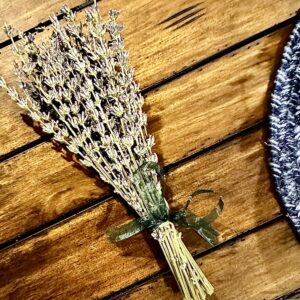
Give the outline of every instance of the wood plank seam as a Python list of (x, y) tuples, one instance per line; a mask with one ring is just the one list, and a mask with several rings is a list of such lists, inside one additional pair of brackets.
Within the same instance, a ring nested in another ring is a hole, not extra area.
[[(109, 200), (117, 196), (112, 193), (108, 193), (91, 202), (86, 205), (77, 208), (55, 219), (40, 226), (6, 241), (0, 244), (0, 251), (10, 248), (27, 240), (33, 237), (48, 231), (52, 228), (77, 216), (100, 205)], [(226, 144), (231, 142), (235, 139), (249, 134), (262, 128), (265, 122), (261, 121), (250, 126), (242, 130), (236, 132), (207, 147), (203, 148), (192, 154), (186, 157), (180, 159), (173, 163), (167, 165), (162, 168), (166, 174), (170, 171), (175, 169), (188, 162), (195, 160), (201, 156), (206, 154), (219, 148)]]
[[(206, 256), (197, 260), (197, 263), (206, 268), (206, 271), (209, 277), (215, 285), (216, 291), (215, 295), (212, 299), (251, 299), (255, 300), (260, 299), (275, 299), (281, 294), (287, 294), (299, 288), (299, 246), (291, 233), (286, 221), (279, 221), (270, 226), (252, 234), (240, 240)], [(143, 295), (149, 294), (149, 299), (181, 299), (170, 273), (153, 281), (145, 284), (122, 297), (116, 299), (141, 299)], [(300, 293), (284, 298), (292, 300), (299, 299)], [(276, 238), (276, 227), (281, 238)]]
[(210, 152), (215, 150), (220, 147), (226, 144), (231, 142), (236, 139), (240, 137), (245, 136), (259, 130), (266, 124), (266, 120), (262, 118), (262, 120), (252, 124), (249, 126), (240, 130), (234, 132), (224, 137), (215, 143), (212, 144), (208, 146), (198, 150), (195, 152), (191, 154), (165, 166), (163, 168), (164, 171), (167, 172), (171, 170), (175, 169), (182, 165), (195, 159)]
[[(202, 68), (206, 65), (211, 63), (218, 59), (221, 59), (222, 57), (240, 49), (241, 48), (277, 31), (294, 22), (300, 17), (296, 15), (284, 21), (266, 29), (233, 45), (226, 48), (212, 55), (189, 66), (171, 75), (153, 83), (143, 88), (141, 92), (144, 96), (148, 93), (153, 91), (193, 71)], [(30, 149), (31, 147), (40, 145), (45, 141), (51, 140), (51, 136), (46, 134), (42, 139), (37, 139), (34, 141), (21, 146), (16, 149), (4, 154), (0, 156), (0, 163), (8, 160), (21, 153)], [(1, 50), (1, 43), (0, 48)]]
[[(42, 224), (36, 224), (35, 226), (31, 226), (31, 228), (23, 229), (19, 230), (19, 232), (15, 232), (15, 234), (10, 235), (8, 238), (1, 241), (2, 242), (8, 239), (10, 239), (16, 236), (32, 229), (36, 226), (37, 227)], [(187, 152), (186, 151), (186, 155), (175, 156), (172, 160), (171, 160), (167, 163), (170, 163), (174, 161), (180, 157), (186, 157), (187, 154), (193, 154), (198, 149), (203, 148), (203, 146), (199, 146), (194, 148), (194, 150)], [(90, 198), (89, 196), (85, 197), (85, 201), (91, 200), (89, 201), (95, 201), (95, 199), (99, 198), (99, 195), (94, 195), (93, 199), (89, 199)], [(262, 119), (263, 115), (258, 118), (253, 119), (255, 120), (249, 122), (247, 126), (248, 126), (252, 123), (254, 123)], [(234, 132), (238, 129), (240, 130), (240, 128), (235, 128), (235, 129), (229, 131), (225, 131), (227, 132), (222, 135), (225, 136), (232, 132)], [(206, 145), (207, 146), (216, 142), (222, 137), (217, 135), (217, 139), (215, 139), (211, 142)], [(231, 57), (233, 56), (229, 56), (225, 58), (230, 61), (234, 60), (238, 56)], [(27, 152), (24, 156), (28, 157), (28, 158), (30, 162), (30, 158), (31, 152)], [(285, 35), (290, 31), (289, 28), (284, 28), (284, 35)], [(273, 39), (273, 37), (268, 37), (262, 40), (263, 41), (268, 41), (268, 39)], [(252, 46), (255, 47), (261, 48), (261, 46), (257, 46), (260, 42), (256, 42), (256, 44)], [(165, 86), (162, 90), (168, 90), (169, 86)], [(247, 53), (250, 46), (246, 47), (244, 49)], [(262, 46), (264, 50), (266, 42), (263, 42)], [(44, 144), (44, 148), (46, 146), (50, 148), (51, 145)], [(281, 34), (277, 34), (277, 31), (276, 34), (271, 36), (281, 36)], [(51, 220), (44, 220), (43, 223), (49, 222)], [(38, 149), (43, 147), (38, 147), (33, 151), (38, 151)], [(23, 156), (21, 156), (16, 159), (22, 159)], [(214, 63), (219, 63), (223, 61), (221, 60), (217, 62)], [(185, 76), (180, 79), (184, 80), (186, 76)], [(48, 164), (52, 162), (48, 160)], [(30, 195), (26, 196), (30, 199)], [(272, 59), (272, 65), (274, 64), (273, 62), (273, 58)], [(152, 93), (153, 96), (157, 93)], [(272, 51), (272, 58), (274, 55)], [(214, 67), (214, 64), (211, 66), (210, 67)], [(197, 69), (196, 72), (200, 72)], [(174, 82), (170, 83), (174, 85)], [(245, 129), (245, 126), (241, 127)], [(276, 42), (276, 46), (277, 44), (279, 42)], [(277, 40), (278, 38), (274, 39)], [(237, 56), (239, 53), (238, 51)], [(196, 135), (195, 138), (197, 139)], [(201, 134), (200, 131), (199, 134)], [(269, 55), (268, 58), (269, 60)]]
[(0, 156), (0, 164), (11, 159), (12, 159), (18, 155), (26, 152), (33, 148), (41, 145), (46, 142), (48, 142), (51, 140), (52, 136), (53, 135), (47, 134), (43, 134), (38, 138), (17, 148), (7, 153)]
[(28, 240), (41, 234), (45, 233), (55, 227), (60, 225), (65, 222), (82, 214), (97, 207), (102, 204), (103, 204), (107, 201), (111, 200), (114, 196), (111, 194), (107, 194), (100, 197), (92, 202), (72, 210), (65, 214), (61, 215), (57, 218), (56, 218), (49, 222), (45, 223), (38, 227), (28, 231), (12, 239), (10, 239), (0, 244), (0, 252), (13, 247)]
[[(241, 240), (257, 232), (269, 227), (278, 222), (285, 220), (285, 217), (281, 214), (269, 220), (245, 231), (222, 242), (203, 251), (198, 253), (193, 254), (194, 260), (204, 257), (209, 254), (223, 248), (228, 245), (232, 245)], [(104, 297), (100, 298), (102, 300), (114, 300), (126, 295), (130, 293), (134, 290), (142, 286), (147, 283), (149, 283), (161, 277), (170, 273), (170, 268), (166, 268), (162, 270), (151, 275), (120, 290)]]
[[(41, 28), (46, 27), (48, 27), (51, 23), (50, 19), (46, 19), (48, 20), (41, 22), (35, 26), (31, 28), (24, 31), (25, 34), (33, 33), (32, 34), (42, 31)], [(77, 12), (82, 10), (87, 7), (93, 4), (94, 0), (86, 0), (85, 2), (79, 5), (72, 8), (70, 9), (74, 12)], [(6, 40), (0, 43), (0, 50), (3, 48), (8, 46), (12, 44), (11, 40), (9, 39)], [(57, 15), (57, 17), (60, 21), (63, 17), (63, 13), (62, 15), (61, 13)], [(19, 40), (19, 37), (15, 35), (14, 40), (15, 42)], [(96, 0), (98, 2), (102, 0)]]
[(161, 79), (143, 88), (143, 93), (145, 94), (171, 82), (174, 80), (183, 76), (212, 62), (223, 57), (224, 56), (236, 51), (243, 47), (275, 32), (297, 21), (300, 17), (298, 14), (289, 18), (284, 21), (274, 25), (243, 40), (238, 42), (215, 53), (184, 68), (177, 72), (172, 73), (172, 75)]
[[(109, 242), (105, 233), (106, 229), (115, 225), (115, 215), (123, 214), (119, 224), (123, 224), (130, 217), (120, 202), (115, 200), (113, 206), (108, 201), (104, 208), (100, 206), (96, 209), (53, 229), (46, 234), (41, 235), (3, 253), (2, 257), (3, 275), (7, 272), (11, 274), (11, 280), (6, 290), (11, 291), (17, 298), (21, 298), (20, 293), (27, 294), (34, 285), (37, 291), (42, 292), (45, 299), (48, 292), (47, 285), (51, 272), (56, 273), (51, 285), (53, 297), (64, 294), (66, 298), (74, 294), (71, 287), (66, 293), (55, 283), (57, 274), (59, 283), (59, 272), (72, 274), (73, 264), (69, 260), (70, 256), (77, 266), (74, 270), (79, 269), (75, 281), (79, 282), (82, 277), (91, 279), (99, 271), (101, 275), (98, 282), (88, 283), (90, 292), (82, 292), (78, 286), (77, 294), (81, 298), (100, 298), (129, 285), (157, 271), (166, 266), (160, 258), (158, 265), (154, 257), (151, 248), (147, 242), (148, 233), (135, 237), (135, 245), (129, 240), (119, 249)], [(271, 191), (265, 164), (261, 167), (265, 157), (262, 143), (263, 133), (260, 129), (259, 134), (255, 132), (250, 137), (246, 136), (224, 147), (219, 151), (215, 151), (195, 162), (185, 165), (168, 176), (170, 180), (171, 192), (176, 196), (180, 191), (179, 184), (184, 181), (182, 177), (190, 177), (188, 181), (194, 187), (199, 183), (198, 178), (202, 178), (201, 174), (208, 174), (203, 182), (218, 182), (219, 189), (223, 184), (216, 178), (220, 176), (228, 178), (230, 174), (234, 175), (228, 182), (227, 186), (234, 187), (235, 192), (231, 192), (226, 189), (224, 191), (228, 200), (227, 211), (221, 216), (226, 218), (219, 224), (226, 231), (222, 230), (220, 242), (256, 226), (279, 215), (280, 211)], [(125, 277), (127, 266), (129, 274), (134, 273), (131, 280), (126, 280), (126, 284), (113, 283), (119, 271), (120, 266)], [(192, 254), (203, 249), (203, 244), (198, 238), (193, 242), (189, 238)], [(120, 259), (119, 267), (113, 271), (104, 258), (108, 258), (114, 255), (112, 261)], [(224, 157), (229, 157), (230, 153), (239, 153), (237, 157), (231, 162), (235, 165), (231, 168), (231, 163), (222, 164)], [(182, 205), (191, 186), (187, 184), (185, 194), (172, 199), (177, 203)], [(200, 214), (204, 208), (202, 201), (195, 201), (193, 209)], [(30, 270), (32, 256), (34, 261), (42, 263), (40, 267), (35, 263), (36, 268)], [(115, 214), (106, 219), (107, 209), (112, 207)], [(18, 267), (19, 263), (15, 266), (10, 265), (19, 260), (24, 261), (23, 269)], [(243, 209), (234, 207), (243, 200), (247, 203)], [(86, 262), (84, 253), (88, 253), (93, 263)], [(95, 292), (102, 283), (106, 292)], [(219, 171), (219, 175), (215, 173), (216, 165), (224, 165)], [(256, 188), (259, 182), (264, 188), (259, 193)], [(239, 225), (243, 218), (247, 219), (247, 226)], [(13, 289), (14, 279), (18, 279), (17, 290)], [(139, 257), (139, 265), (135, 265), (134, 260), (135, 256)], [(65, 253), (67, 245), (70, 245), (69, 252)], [(36, 278), (41, 274), (44, 273), (40, 281)], [(147, 271), (138, 270), (147, 266)], [(254, 172), (249, 174), (253, 164)], [(201, 165), (204, 167), (204, 171), (199, 170)], [(192, 233), (187, 231), (186, 238)], [(97, 266), (90, 268), (95, 262)], [(206, 263), (206, 258), (200, 261)], [(294, 284), (291, 288), (285, 291), (295, 288)], [(247, 179), (251, 180), (246, 185)], [(230, 212), (232, 207), (235, 212)], [(88, 271), (88, 276), (83, 270)], [(68, 281), (68, 275), (64, 280)], [(251, 186), (248, 191), (247, 185)], [(81, 234), (83, 228), (85, 233)], [(216, 199), (211, 199), (213, 203)], [(268, 203), (266, 207), (263, 203)], [(234, 221), (230, 221), (233, 216)], [(220, 252), (216, 251), (213, 255)], [(141, 272), (144, 274), (141, 278)], [(89, 297), (93, 295), (97, 297)]]
[[(214, 143), (213, 145), (216, 145), (217, 143)], [(159, 273), (159, 276), (162, 276), (162, 275), (160, 275), (160, 273)], [(255, 228), (257, 228), (257, 226), (255, 226)], [(188, 158), (191, 159), (191, 157)], [(200, 149), (201, 147), (199, 147)], [(192, 155), (194, 155), (194, 153)], [(186, 157), (184, 159), (186, 159)], [(198, 150), (197, 151), (198, 151)], [(172, 166), (171, 167), (172, 167)], [(253, 226), (254, 227), (254, 226)], [(250, 227), (251, 228), (251, 227)], [(167, 273), (168, 273), (168, 272)], [(149, 274), (149, 273), (148, 273)], [(150, 274), (151, 274), (151, 273)]]
[[(282, 52), (283, 43), (290, 31), (290, 25), (277, 32), (252, 44), (245, 47), (234, 55), (230, 55), (219, 60), (201, 70), (197, 70), (169, 84), (147, 96), (148, 110), (153, 112), (150, 123), (150, 129), (158, 137), (158, 145), (157, 150), (162, 157), (163, 166), (171, 163), (182, 157), (192, 154), (199, 149), (214, 143), (225, 136), (260, 120), (264, 117), (266, 110), (266, 101), (274, 67), (277, 63), (277, 54)], [(53, 155), (56, 159), (52, 162), (59, 166), (57, 175), (62, 175), (61, 168), (65, 165), (59, 156), (59, 152), (53, 151), (50, 143), (45, 143), (40, 147), (36, 147), (33, 151), (29, 151), (2, 165), (6, 171), (2, 181), (6, 188), (3, 201), (7, 198), (8, 203), (7, 207), (11, 207), (10, 211), (18, 211), (18, 206), (13, 203), (19, 202), (29, 208), (20, 212), (20, 222), (13, 222), (3, 214), (2, 242), (39, 226), (44, 223), (49, 222), (59, 214), (63, 214), (88, 201), (94, 201), (101, 196), (95, 187), (86, 180), (83, 172), (76, 173), (80, 179), (87, 183), (87, 188), (83, 190), (84, 194), (80, 199), (76, 195), (65, 188), (63, 183), (57, 189), (60, 201), (57, 205), (53, 205), (43, 197), (39, 197), (35, 185), (26, 174), (26, 168), (22, 167), (27, 164), (39, 174), (39, 161), (51, 165)], [(223, 122), (224, 116), (237, 117), (237, 126), (230, 125), (230, 129), (220, 130), (213, 124), (206, 130), (202, 130), (210, 119), (210, 115), (218, 120), (215, 124)], [(168, 118), (169, 113), (178, 112), (182, 125), (187, 124), (189, 129), (183, 131), (182, 135), (175, 132), (176, 138), (169, 139), (168, 133), (175, 127), (173, 122), (178, 118)], [(18, 192), (19, 180), (13, 185), (14, 175), (9, 169), (16, 169), (16, 174), (28, 182), (28, 193), (22, 191)], [(218, 70), (225, 73), (230, 70), (230, 64), (238, 65), (243, 72), (230, 72), (229, 77), (218, 80)], [(46, 185), (55, 180), (55, 176), (48, 177), (46, 173), (39, 179), (46, 180)], [(254, 65), (260, 76), (252, 76), (249, 68)], [(70, 179), (65, 183), (75, 191), (83, 188), (76, 188)], [(191, 98), (186, 103), (195, 105), (185, 105), (184, 95), (191, 92)], [(211, 90), (211, 82), (222, 84)], [(193, 122), (185, 122), (186, 116), (191, 116)], [(162, 120), (163, 126), (156, 126), (156, 120)], [(52, 193), (46, 193), (45, 196), (52, 199), (55, 189)], [(175, 105), (170, 107), (169, 103), (175, 96)], [(36, 200), (29, 205), (32, 195), (36, 195)], [(66, 189), (67, 195), (64, 200), (60, 197)], [(7, 216), (12, 215), (12, 219), (17, 221), (18, 217), (14, 217), (8, 210)], [(209, 72), (211, 72), (216, 81), (209, 79)], [(180, 141), (181, 137), (190, 142), (184, 144)], [(226, 93), (228, 87), (234, 87), (233, 91)], [(40, 221), (36, 221), (35, 215), (40, 216)], [(187, 115), (184, 111), (189, 109), (191, 114)], [(193, 107), (197, 107), (194, 118)], [(194, 75), (197, 81), (192, 84)], [(243, 105), (237, 104), (244, 102), (239, 100), (246, 100)], [(50, 173), (56, 174), (55, 168)], [(9, 201), (10, 196), (16, 201)], [(225, 107), (224, 113), (219, 113)], [(77, 204), (73, 205), (74, 198)], [(67, 172), (72, 172), (69, 167)], [(175, 146), (167, 146), (168, 143)], [(176, 91), (180, 86), (179, 93)], [(41, 157), (48, 157), (46, 160)], [(189, 134), (189, 130), (194, 134)], [(201, 107), (202, 102), (205, 106)]]
[(293, 299), (293, 296), (299, 295), (300, 293), (300, 287), (295, 290), (291, 291), (288, 293), (284, 295), (281, 295), (273, 299), (276, 300), (282, 300)]
[[(117, 0), (116, 2), (103, 1), (102, 11), (107, 10), (111, 5), (121, 10), (124, 6), (123, 14), (124, 18), (122, 22), (128, 26), (124, 26), (128, 32), (124, 31), (124, 37), (129, 46), (134, 63), (137, 70), (136, 75), (142, 86), (147, 86), (164, 77), (168, 77), (173, 69), (173, 65), (170, 64), (170, 55), (167, 56), (163, 53), (168, 53), (174, 50), (180, 63), (174, 65), (174, 71), (178, 71), (222, 49), (240, 41), (289, 18), (295, 14), (299, 7), (292, 0), (292, 5), (286, 5), (285, 10), (285, 14), (277, 17), (273, 17), (262, 26), (247, 26), (247, 18), (239, 17), (236, 21), (236, 25), (240, 22), (246, 26), (246, 30), (244, 34), (238, 35), (232, 34), (230, 29), (219, 35), (219, 29), (223, 28), (208, 27), (210, 21), (216, 20), (216, 13), (218, 9), (217, 1), (212, 0), (211, 5), (205, 2), (208, 10), (204, 22), (200, 21), (196, 21), (197, 26), (189, 26), (185, 27), (187, 31), (191, 33), (191, 38), (200, 43), (206, 40), (205, 44), (199, 47), (191, 46), (191, 50), (183, 52), (184, 56), (178, 55), (177, 47), (182, 47), (181, 40), (187, 35), (179, 36), (186, 30), (182, 30), (173, 34), (174, 38), (170, 39), (170, 47), (165, 48), (159, 37), (155, 39), (158, 49), (156, 50), (151, 45), (151, 39), (148, 35), (152, 29), (151, 23), (156, 25), (170, 15), (179, 10), (167, 4), (162, 7), (164, 13), (161, 13), (150, 22), (145, 22), (150, 29), (144, 33), (150, 38), (145, 40), (145, 44), (144, 51), (140, 52), (141, 42), (135, 42), (140, 40), (139, 31), (132, 30), (132, 23), (129, 12), (136, 7), (140, 13), (137, 15), (142, 15), (143, 6), (138, 6), (139, 0), (134, 6), (125, 4)], [(29, 129), (25, 129), (21, 125), (21, 121), (17, 114), (17, 109), (6, 110), (13, 104), (9, 104), (5, 110), (8, 112), (8, 121), (4, 126), (3, 137), (7, 136), (7, 144), (5, 144), (1, 154), (6, 153), (31, 140), (36, 137), (36, 133)], [(153, 56), (158, 57), (163, 56), (166, 66), (163, 73), (164, 66), (157, 62), (157, 58), (153, 64), (153, 68), (149, 68), (147, 62), (152, 66), (151, 61)], [(16, 135), (16, 140), (9, 136), (10, 128), (20, 126), (21, 130)], [(172, 32), (170, 31), (161, 31), (161, 26), (155, 26), (155, 34), (158, 30), (168, 39)], [(251, 21), (255, 22), (257, 12), (252, 9), (249, 16)], [(211, 33), (208, 35), (204, 34), (198, 34), (198, 26), (204, 30)], [(262, 9), (269, 11), (270, 6), (266, 6), (258, 1), (257, 5), (262, 5)], [(144, 7), (152, 11), (154, 9), (148, 0), (148, 4)], [(179, 1), (181, 10), (188, 6)], [(225, 17), (224, 24), (230, 24), (230, 20)], [(200, 0), (194, 0), (190, 5), (198, 3)], [(230, 6), (231, 0), (226, 0), (226, 5)], [(216, 34), (212, 40), (208, 37), (214, 33)], [(224, 41), (224, 33), (229, 36)], [(278, 4), (280, 8), (280, 2), (276, 2), (274, 9)], [(16, 121), (9, 122), (10, 117)], [(206, 44), (211, 40), (212, 45)], [(8, 67), (8, 73), (10, 74), (11, 69)], [(9, 60), (13, 58), (8, 54)], [(8, 48), (3, 50), (8, 53)], [(248, 16), (248, 10), (244, 11)], [(241, 6), (243, 12), (245, 7)], [(271, 16), (275, 16), (271, 11)], [(191, 54), (195, 51), (195, 56)], [(4, 101), (8, 101), (6, 96)], [(161, 52), (162, 48), (166, 51)], [(69, 0), (72, 1), (80, 1), (78, 0)], [(55, 0), (60, 2), (62, 0)], [(250, 27), (251, 30), (247, 31)]]

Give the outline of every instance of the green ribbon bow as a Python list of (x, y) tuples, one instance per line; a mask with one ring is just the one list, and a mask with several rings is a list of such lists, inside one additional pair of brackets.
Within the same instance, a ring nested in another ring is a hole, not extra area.
[(159, 185), (151, 178), (155, 172), (162, 177), (164, 176), (163, 171), (157, 163), (145, 163), (135, 172), (133, 181), (136, 188), (139, 193), (145, 201), (144, 203), (147, 210), (149, 212), (147, 216), (144, 216), (130, 222), (120, 227), (111, 229), (107, 232), (110, 238), (113, 242), (121, 241), (129, 238), (146, 229), (153, 231), (155, 229), (164, 222), (168, 220), (180, 227), (193, 229), (211, 245), (215, 245), (217, 240), (218, 232), (213, 228), (212, 224), (221, 213), (223, 209), (224, 205), (222, 197), (220, 197), (218, 204), (210, 213), (203, 217), (199, 217), (187, 209), (193, 197), (203, 193), (213, 193), (213, 191), (208, 189), (201, 189), (197, 190), (190, 195), (186, 204), (185, 207), (176, 211), (170, 211)]

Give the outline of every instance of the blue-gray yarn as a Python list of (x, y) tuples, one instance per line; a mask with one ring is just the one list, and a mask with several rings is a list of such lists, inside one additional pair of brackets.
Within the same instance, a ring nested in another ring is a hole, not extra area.
[(286, 46), (285, 46), (281, 65), (278, 71), (275, 82), (275, 87), (272, 95), (271, 104), (270, 127), (270, 136), (269, 140), (271, 157), (270, 162), (271, 167), (275, 181), (276, 189), (286, 209), (287, 216), (295, 227), (297, 233), (300, 238), (300, 22), (298, 22), (295, 27)]

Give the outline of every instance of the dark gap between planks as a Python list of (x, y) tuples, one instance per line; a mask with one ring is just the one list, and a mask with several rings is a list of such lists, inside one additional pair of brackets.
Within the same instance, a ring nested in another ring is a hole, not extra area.
[[(269, 28), (258, 33), (222, 50), (187, 67), (183, 69), (157, 81), (147, 86), (141, 90), (142, 94), (144, 95), (173, 81), (187, 74), (208, 64), (243, 47), (276, 31), (281, 29), (297, 20), (300, 17), (296, 15), (288, 19)], [(0, 156), (0, 163), (1, 163), (10, 159), (21, 153), (50, 140), (52, 136), (46, 135), (42, 138), (43, 139), (39, 138), (20, 147), (7, 153)], [(83, 6), (86, 7), (87, 5)]]
[[(287, 300), (298, 299), (294, 296), (299, 296), (300, 294), (300, 287), (295, 290), (289, 292), (284, 295), (279, 296), (274, 299), (275, 300)], [(298, 298), (299, 300), (300, 298), (300, 297)]]
[[(43, 224), (33, 229), (19, 235), (0, 244), (0, 251), (10, 248), (29, 239), (33, 237), (41, 234), (49, 230), (54, 227), (66, 222), (75, 217), (79, 215), (95, 208), (106, 201), (110, 200), (114, 196), (119, 197), (113, 193), (109, 193), (104, 195), (93, 201), (68, 212), (68, 213), (61, 215), (49, 222)], [(203, 155), (215, 150), (220, 147), (229, 143), (238, 137), (242, 137), (254, 132), (262, 128), (265, 122), (261, 121), (246, 128), (239, 131), (233, 133), (227, 136), (215, 143), (205, 148), (203, 148), (192, 154), (179, 160), (164, 167), (163, 168), (166, 174), (170, 171), (175, 169), (181, 166), (186, 163), (198, 158)]]
[[(26, 34), (32, 33), (32, 34), (43, 31), (43, 27), (47, 27), (52, 24), (49, 18), (48, 20), (41, 22), (32, 28), (29, 29), (23, 32)], [(72, 8), (70, 9), (74, 12), (80, 11), (94, 3), (94, 0), (88, 0), (83, 3), (79, 5)], [(8, 39), (0, 43), (0, 50), (5, 47), (11, 45), (12, 43), (10, 39)], [(56, 15), (58, 19), (59, 20), (61, 20), (63, 18), (63, 14), (58, 14)], [(19, 38), (17, 35), (13, 38), (15, 42), (19, 40)], [(97, 0), (95, 1), (99, 2), (102, 0)]]
[[(145, 94), (150, 92), (172, 81), (181, 77), (190, 72), (214, 61), (242, 47), (276, 31), (284, 27), (297, 20), (298, 16), (294, 16), (286, 20), (258, 33), (218, 52), (185, 68), (142, 89), (142, 93)], [(92, 203), (90, 203), (85, 206), (80, 207), (36, 228), (7, 241), (1, 244), (0, 245), (0, 251), (13, 246), (21, 242), (39, 234), (86, 211), (95, 207), (113, 197), (109, 194), (101, 197)], [(177, 167), (206, 153), (213, 150), (226, 143), (240, 136), (245, 135), (254, 130), (261, 128), (264, 121), (260, 121), (247, 128), (232, 134), (222, 139), (216, 143), (203, 149), (166, 166), (165, 168), (166, 172)], [(5, 154), (0, 157), (0, 163), (10, 159), (17, 155), (22, 153), (45, 142), (50, 140), (51, 136), (49, 135), (44, 135), (39, 138)], [(88, 6), (93, 3), (93, 1), (89, 1), (72, 9), (76, 11), (80, 10)], [(37, 26), (27, 31), (28, 32), (34, 32), (38, 26), (42, 25), (40, 24)], [(47, 25), (50, 21), (43, 22)], [(0, 43), (0, 48), (7, 45), (2, 45)], [(63, 18), (61, 14), (59, 18)]]
[[(193, 255), (194, 259), (196, 260), (207, 255), (216, 251), (228, 245), (231, 245), (259, 231), (271, 226), (276, 223), (285, 220), (285, 217), (281, 214), (280, 214), (267, 221), (241, 233), (218, 244), (207, 249), (197, 253)], [(101, 298), (98, 300), (108, 300), (121, 299), (119, 298), (132, 293), (136, 289), (140, 287), (166, 275), (171, 274), (171, 270), (168, 267), (161, 270), (130, 285), (126, 287)]]
[[(141, 93), (145, 94), (148, 93), (180, 77), (213, 61), (263, 37), (276, 31), (297, 20), (298, 16), (294, 16), (286, 20), (241, 41), (216, 53), (187, 67), (144, 88)], [(21, 235), (11, 240), (5, 242), (0, 245), (0, 250), (4, 250), (24, 241), (56, 226), (78, 215), (94, 208), (106, 201), (112, 199), (112, 195), (108, 194), (101, 197), (94, 202), (63, 215), (58, 218), (39, 227)], [(174, 169), (187, 162), (197, 158), (235, 139), (235, 138), (249, 134), (253, 131), (260, 129), (263, 125), (263, 121), (261, 121), (241, 131), (232, 134), (210, 146), (168, 165), (164, 168), (166, 172)], [(283, 215), (280, 215), (262, 224), (250, 229), (219, 244), (195, 255), (194, 258), (197, 259), (215, 251), (227, 245), (235, 242), (247, 236), (265, 228), (283, 219)], [(160, 277), (170, 273), (170, 269), (165, 269), (154, 274), (107, 296), (100, 299), (115, 299), (119, 297), (130, 293), (135, 289)], [(39, 138), (5, 154), (0, 157), (0, 162), (6, 161), (19, 154), (50, 140), (51, 135), (44, 135)], [(37, 32), (38, 27), (50, 25), (50, 21), (48, 20), (25, 32), (30, 33)], [(74, 11), (80, 10), (92, 4), (94, 1), (88, 1), (72, 9)], [(299, 289), (288, 294), (275, 299), (285, 299), (298, 293)], [(9, 40), (0, 43), (0, 49), (11, 44)], [(60, 20), (63, 15), (58, 15)]]

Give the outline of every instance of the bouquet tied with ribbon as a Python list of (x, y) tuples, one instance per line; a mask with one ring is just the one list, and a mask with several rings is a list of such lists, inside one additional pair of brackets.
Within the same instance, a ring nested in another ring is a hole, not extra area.
[(128, 56), (121, 33), (123, 27), (116, 22), (118, 12), (110, 9), (108, 21), (104, 21), (100, 16), (96, 4), (86, 12), (86, 22), (82, 23), (75, 20), (75, 14), (67, 6), (63, 7), (64, 25), (60, 23), (54, 14), (51, 18), (53, 31), (47, 40), (37, 43), (33, 34), (25, 35), (22, 31), (17, 32), (19, 38), (18, 42), (14, 42), (15, 30), (9, 25), (5, 25), (5, 31), (12, 41), (12, 50), (18, 58), (15, 67), (22, 92), (13, 87), (8, 86), (4, 78), (0, 78), (0, 85), (19, 106), (27, 111), (28, 115), (41, 126), (44, 132), (51, 134), (54, 140), (66, 145), (70, 152), (75, 153), (82, 164), (95, 170), (102, 180), (110, 184), (114, 189), (115, 193), (119, 195), (134, 209), (139, 217), (134, 221), (109, 231), (110, 238), (115, 242), (128, 238), (147, 228), (159, 244), (182, 293), (184, 299), (204, 299), (213, 293), (213, 288), (183, 243), (175, 225), (193, 229), (211, 244), (215, 243), (218, 233), (212, 228), (212, 223), (222, 211), (223, 203), (221, 198), (218, 204), (207, 216), (200, 218), (187, 209), (192, 198), (198, 194), (212, 191), (208, 190), (198, 190), (191, 195), (185, 207), (177, 211), (171, 211), (164, 196), (160, 179), (163, 174), (156, 154), (152, 152), (154, 137), (148, 134), (146, 129), (147, 117), (142, 108), (144, 101), (138, 85), (134, 80), (134, 71), (128, 62)]

